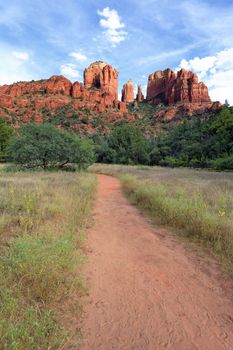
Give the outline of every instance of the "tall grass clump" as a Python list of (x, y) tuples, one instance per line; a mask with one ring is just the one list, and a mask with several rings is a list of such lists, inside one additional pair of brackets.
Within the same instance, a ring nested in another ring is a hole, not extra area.
[(171, 188), (168, 184), (162, 183), (152, 183), (147, 180), (138, 179), (131, 175), (125, 175), (120, 177), (124, 190), (134, 204), (138, 205), (141, 209), (145, 210), (152, 216), (159, 219), (162, 224), (166, 224), (175, 228), (182, 229), (188, 236), (201, 239), (209, 244), (217, 254), (219, 254), (233, 264), (233, 222), (232, 212), (227, 212), (224, 206), (220, 206), (218, 212), (214, 210), (212, 205), (206, 200), (202, 192), (191, 191), (187, 188), (178, 185)]
[(85, 258), (81, 250), (83, 234), (88, 224), (92, 198), (95, 187), (95, 178), (91, 175), (72, 173), (46, 173), (42, 172), (26, 173), (8, 173), (0, 172), (0, 210), (3, 218), (0, 227), (0, 272), (1, 276), (0, 285), (0, 350), (59, 349), (63, 347), (69, 336), (69, 329), (65, 329), (59, 322), (56, 305), (65, 301), (71, 293), (82, 294), (84, 286), (80, 281), (80, 268)]

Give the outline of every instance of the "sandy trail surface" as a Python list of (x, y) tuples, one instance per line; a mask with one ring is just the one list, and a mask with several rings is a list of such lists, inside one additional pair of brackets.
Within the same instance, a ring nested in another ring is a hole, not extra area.
[(85, 272), (89, 281), (90, 293), (84, 303), (85, 312), (82, 326), (83, 340), (82, 350), (108, 350), (113, 349), (142, 350), (173, 349), (183, 350), (196, 349), (210, 350), (233, 349), (233, 319), (232, 280), (228, 277), (221, 277), (218, 267), (205, 261), (184, 243), (164, 230), (153, 227), (127, 200), (122, 193), (118, 179), (103, 175), (98, 175), (99, 184), (94, 211), (95, 224), (88, 234), (89, 259)]

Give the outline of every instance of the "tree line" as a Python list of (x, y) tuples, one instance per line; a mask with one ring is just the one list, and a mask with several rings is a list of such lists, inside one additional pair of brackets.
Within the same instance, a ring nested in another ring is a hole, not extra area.
[(111, 133), (104, 136), (81, 137), (76, 133), (63, 130), (48, 123), (38, 125), (34, 124), (27, 124), (15, 131), (2, 120), (0, 120), (0, 161), (10, 161), (23, 167), (62, 168), (75, 164), (79, 168), (86, 168), (95, 161), (104, 163), (156, 165), (174, 167), (183, 166), (187, 167), (210, 168), (218, 170), (233, 170), (233, 108), (225, 106), (222, 110), (214, 113), (204, 120), (199, 117), (193, 118), (175, 126), (171, 126), (166, 132), (162, 132), (156, 136), (152, 135), (146, 135), (136, 126), (123, 122), (113, 128)]
[(110, 163), (135, 164), (156, 165), (174, 167), (186, 167), (213, 168), (217, 170), (233, 170), (233, 108), (229, 107), (225, 107), (221, 110), (209, 116), (207, 120), (203, 120), (199, 117), (193, 118), (182, 123), (176, 126), (172, 125), (167, 132), (161, 132), (156, 137), (153, 135), (147, 137), (136, 127), (126, 124), (114, 128), (111, 135), (107, 135), (103, 138), (97, 137), (94, 139), (96, 146), (96, 150), (98, 162)]

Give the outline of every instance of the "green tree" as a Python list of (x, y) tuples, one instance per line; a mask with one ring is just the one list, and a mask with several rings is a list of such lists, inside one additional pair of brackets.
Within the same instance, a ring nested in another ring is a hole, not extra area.
[(134, 126), (125, 123), (114, 128), (112, 134), (108, 138), (108, 144), (107, 153), (104, 158), (104, 161), (111, 163), (130, 164), (149, 164), (149, 153), (148, 142), (143, 134), (139, 129)]
[(85, 168), (94, 162), (95, 158), (94, 147), (91, 141), (88, 139), (81, 138), (77, 135), (57, 128), (51, 124), (43, 124), (39, 125), (31, 123), (33, 124), (26, 124), (19, 129), (18, 133), (11, 141), (7, 149), (9, 160), (24, 167), (32, 168), (35, 167), (50, 168), (59, 167), (61, 168), (69, 164), (75, 164), (80, 168)]
[(150, 154), (151, 158), (151, 164), (156, 164), (170, 166), (210, 167), (211, 166), (215, 167), (214, 161), (217, 160), (216, 166), (227, 169), (232, 167), (232, 162), (228, 159), (232, 159), (233, 149), (233, 108), (229, 107), (225, 107), (218, 111), (208, 115), (208, 118), (193, 117), (194, 118), (174, 127), (173, 125), (167, 132), (160, 135), (156, 138), (154, 146)]
[(4, 162), (5, 161), (6, 153), (6, 149), (10, 139), (12, 137), (13, 133), (14, 132), (12, 127), (8, 126), (6, 122), (2, 119), (0, 117), (0, 162)]

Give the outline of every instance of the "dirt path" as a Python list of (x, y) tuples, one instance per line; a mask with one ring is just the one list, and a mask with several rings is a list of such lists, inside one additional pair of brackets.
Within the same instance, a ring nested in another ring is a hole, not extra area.
[(94, 213), (95, 219), (95, 226), (90, 230), (88, 244), (90, 249), (89, 260), (86, 270), (90, 286), (90, 295), (86, 301), (83, 328), (84, 343), (81, 350), (145, 350), (176, 349), (183, 350), (196, 349), (210, 350), (233, 349), (233, 304), (230, 298), (231, 280), (222, 285), (217, 277), (217, 270), (214, 266), (205, 267), (205, 263), (174, 237), (152, 227), (142, 215), (134, 207), (130, 205), (121, 192), (119, 181), (112, 177), (98, 175), (99, 185)]

